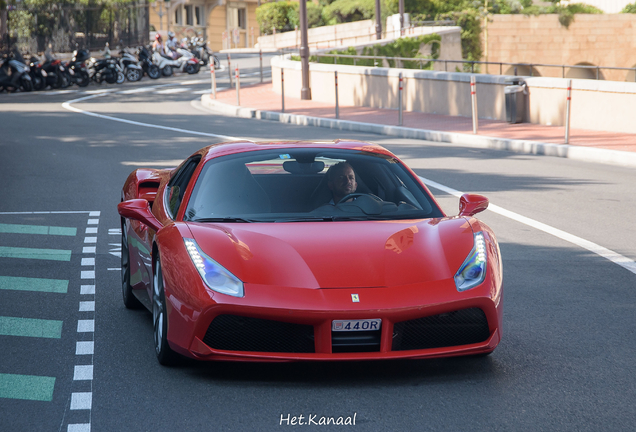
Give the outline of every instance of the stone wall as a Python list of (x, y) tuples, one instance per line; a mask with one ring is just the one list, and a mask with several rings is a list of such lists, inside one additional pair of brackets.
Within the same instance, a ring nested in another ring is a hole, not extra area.
[[(636, 67), (636, 14), (608, 14), (598, 15), (578, 14), (567, 29), (558, 22), (558, 15), (525, 16), (520, 15), (493, 15), (488, 25), (488, 61), (495, 62), (565, 65), (581, 65), (632, 68)], [(594, 67), (586, 70), (535, 66), (532, 74), (546, 77), (595, 78), (597, 71)], [(620, 81), (635, 81), (634, 71), (599, 69), (600, 79)], [(499, 74), (499, 66), (490, 65), (488, 72)], [(503, 65), (503, 74), (513, 74), (512, 67)], [(529, 74), (531, 70), (527, 67), (517, 71), (519, 75)]]

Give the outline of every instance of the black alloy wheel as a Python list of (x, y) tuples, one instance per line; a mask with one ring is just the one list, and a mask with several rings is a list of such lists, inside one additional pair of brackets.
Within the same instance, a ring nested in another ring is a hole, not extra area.
[(130, 267), (130, 255), (125, 220), (122, 220), (121, 229), (122, 231), (121, 262), (122, 292), (123, 298), (123, 302), (126, 308), (131, 309), (139, 309), (142, 305), (138, 299), (134, 296), (130, 280), (131, 280)]
[(175, 365), (179, 360), (178, 354), (171, 349), (167, 340), (168, 319), (167, 314), (165, 295), (160, 257), (158, 251), (155, 260), (153, 283), (152, 313), (153, 317), (153, 330), (155, 349), (158, 361), (161, 365), (168, 366)]

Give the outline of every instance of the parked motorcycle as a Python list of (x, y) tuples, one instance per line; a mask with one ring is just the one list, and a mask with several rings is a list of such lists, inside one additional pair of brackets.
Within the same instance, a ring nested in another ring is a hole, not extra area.
[(173, 68), (180, 69), (183, 63), (178, 60), (175, 60), (165, 54), (161, 53), (158, 51), (154, 51), (152, 55), (152, 60), (155, 65), (161, 70), (162, 75), (167, 77), (173, 75)]
[(142, 66), (140, 66), (136, 57), (124, 49), (121, 49), (119, 53), (121, 56), (119, 60), (119, 65), (122, 69), (125, 76), (127, 80), (133, 82), (141, 80), (143, 76), (143, 71)]
[(33, 86), (31, 78), (29, 74), (30, 69), (28, 65), (27, 65), (19, 51), (15, 50), (0, 63), (0, 91), (5, 89), (9, 92), (15, 91), (18, 89), (28, 92), (33, 90)]
[(158, 79), (161, 75), (161, 71), (156, 64), (152, 63), (152, 58), (149, 50), (144, 46), (139, 47), (137, 52), (139, 61), (144, 74), (145, 73), (152, 79)]
[(39, 58), (32, 56), (29, 63), (29, 74), (31, 78), (34, 90), (39, 91), (45, 89), (47, 85), (46, 81), (47, 77), (47, 73), (43, 69)]
[(73, 51), (73, 55), (70, 61), (66, 65), (66, 69), (69, 74), (69, 77), (72, 83), (76, 84), (80, 87), (87, 87), (90, 81), (90, 78), (86, 62), (90, 57), (90, 53), (87, 49), (77, 50), (77, 49)]
[(192, 52), (184, 48), (177, 48), (177, 52), (181, 56), (177, 59), (182, 62), (181, 70), (186, 72), (189, 74), (194, 74), (198, 73), (202, 65), (202, 61), (195, 57)]
[(209, 63), (214, 65), (215, 69), (219, 69), (221, 66), (219, 58), (217, 57), (211, 49), (207, 47), (207, 43), (203, 39), (202, 37), (192, 37), (189, 42), (188, 48), (197, 58), (203, 62), (202, 65), (204, 66)]
[(51, 52), (48, 49), (45, 53), (45, 60), (41, 67), (46, 73), (46, 84), (52, 88), (55, 89), (68, 87), (71, 83), (63, 63), (59, 59), (55, 58)]

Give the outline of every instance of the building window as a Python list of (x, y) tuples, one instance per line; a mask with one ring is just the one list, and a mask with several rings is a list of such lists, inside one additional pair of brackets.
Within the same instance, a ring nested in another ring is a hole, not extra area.
[(175, 24), (180, 25), (182, 24), (182, 11), (180, 7), (177, 7), (175, 10)]
[(247, 13), (246, 8), (239, 8), (238, 11), (238, 27), (242, 29), (246, 29), (247, 27)]
[(201, 13), (200, 9), (202, 9), (198, 6), (195, 6), (195, 25), (200, 26), (202, 25), (201, 17)]
[(192, 5), (186, 5), (184, 6), (186, 17), (186, 25), (190, 26), (194, 23), (193, 22)]

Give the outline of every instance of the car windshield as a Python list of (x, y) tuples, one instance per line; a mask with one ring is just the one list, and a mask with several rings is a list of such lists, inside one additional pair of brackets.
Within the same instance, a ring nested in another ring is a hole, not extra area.
[(431, 198), (399, 161), (392, 157), (364, 151), (316, 148), (261, 150), (219, 157), (208, 161), (202, 168), (188, 203), (184, 219), (199, 222), (281, 222), (415, 219), (441, 217), (443, 213)]

